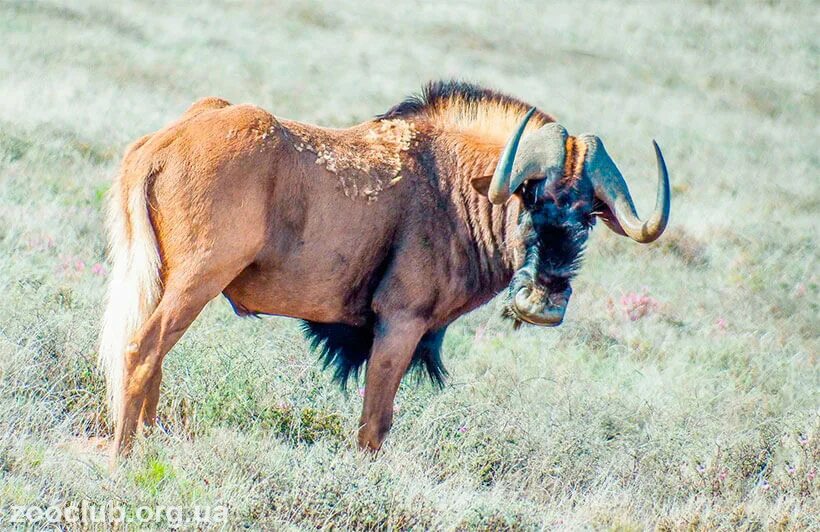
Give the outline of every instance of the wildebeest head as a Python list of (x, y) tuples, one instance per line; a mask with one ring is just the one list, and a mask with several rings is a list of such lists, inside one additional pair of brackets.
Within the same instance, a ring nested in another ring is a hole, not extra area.
[(531, 109), (506, 144), (492, 178), (476, 179), (472, 184), (495, 204), (502, 204), (515, 193), (523, 203), (518, 225), (525, 255), (508, 289), (508, 309), (514, 318), (531, 324), (553, 326), (561, 324), (571, 292), (571, 281), (579, 265), (587, 237), (596, 217), (601, 218), (611, 230), (641, 243), (652, 242), (662, 234), (668, 222), (670, 210), (670, 188), (667, 170), (661, 151), (653, 140), (659, 173), (656, 206), (645, 222), (639, 218), (624, 178), (606, 151), (601, 140), (595, 135), (568, 136), (563, 127), (555, 123), (548, 123), (522, 139), (523, 132), (535, 109)]

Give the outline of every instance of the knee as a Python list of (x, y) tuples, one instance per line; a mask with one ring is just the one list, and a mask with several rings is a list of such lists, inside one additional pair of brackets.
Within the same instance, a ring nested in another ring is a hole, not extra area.
[(156, 364), (156, 357), (154, 354), (153, 344), (146, 339), (142, 339), (142, 341), (133, 341), (127, 345), (124, 353), (125, 359), (125, 365), (127, 374), (133, 376), (138, 373), (144, 372), (146, 368), (153, 368)]
[(140, 343), (133, 341), (126, 345), (124, 356), (126, 370), (129, 374), (133, 372), (142, 361), (142, 357), (140, 353)]
[(125, 391), (127, 396), (140, 395), (161, 368), (158, 358), (148, 354), (140, 353), (140, 345), (136, 342), (132, 342), (127, 346), (125, 355), (126, 359), (126, 373), (127, 377)]

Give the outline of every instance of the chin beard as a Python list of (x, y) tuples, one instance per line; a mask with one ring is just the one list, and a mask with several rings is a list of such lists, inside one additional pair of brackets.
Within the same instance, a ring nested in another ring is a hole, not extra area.
[(512, 309), (509, 303), (504, 305), (502, 312), (502, 316), (503, 318), (512, 320), (513, 322), (512, 326), (514, 330), (518, 330), (525, 323), (517, 317), (515, 313)]

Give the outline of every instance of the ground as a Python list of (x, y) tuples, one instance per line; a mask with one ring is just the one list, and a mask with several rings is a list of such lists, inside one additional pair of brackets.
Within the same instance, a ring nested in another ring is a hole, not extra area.
[[(76, 2), (0, 1), (0, 365), (0, 523), (11, 508), (117, 503), (133, 518), (140, 506), (225, 507), (219, 525), (284, 528), (583, 529), (818, 528), (820, 397), (818, 291), (818, 70), (817, 5), (810, 2), (703, 2), (611, 3), (403, 2), (339, 4), (284, 0), (252, 3)], [(395, 429), (379, 457), (362, 456), (353, 444), (361, 398), (356, 385), (343, 394), (322, 371), (294, 321), (282, 318), (238, 319), (223, 299), (213, 302), (167, 359), (160, 414), (163, 430), (138, 442), (133, 457), (109, 476), (102, 451), (111, 437), (95, 350), (107, 272), (102, 201), (126, 144), (178, 117), (195, 100), (205, 95), (258, 104), (278, 115), (331, 126), (351, 125), (383, 111), (431, 78), (476, 80), (526, 100), (557, 116), (571, 133), (596, 132), (625, 172), (642, 213), (652, 207), (655, 179), (652, 137), (664, 148), (674, 187), (671, 227), (659, 242), (643, 247), (597, 227), (565, 321), (559, 329), (510, 328), (496, 301), (454, 323), (445, 339), (444, 358), (452, 376), (444, 391), (407, 382), (400, 391)], [(144, 528), (174, 521), (167, 513)]]

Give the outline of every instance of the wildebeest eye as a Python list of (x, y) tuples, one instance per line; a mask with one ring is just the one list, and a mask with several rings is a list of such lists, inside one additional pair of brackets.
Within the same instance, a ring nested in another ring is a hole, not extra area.
[(544, 180), (539, 180), (537, 181), (528, 181), (522, 191), (522, 194), (525, 205), (529, 206), (533, 206), (537, 205), (542, 194), (543, 184)]

